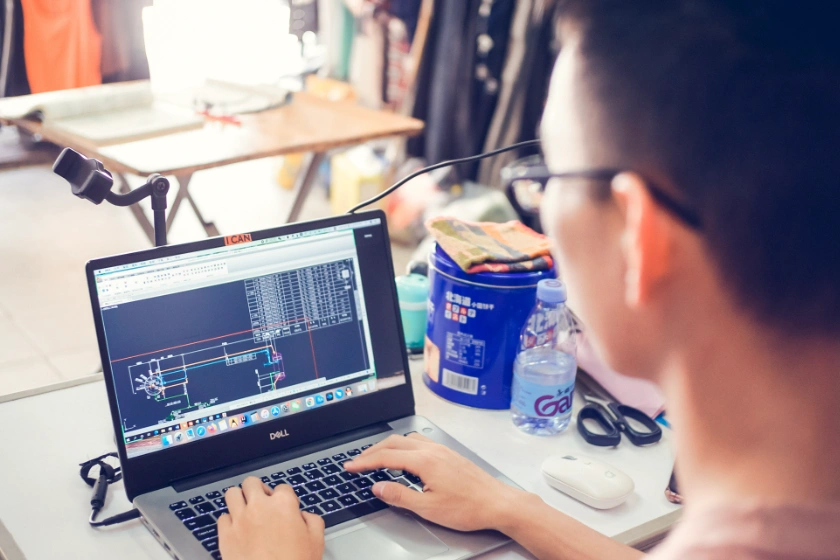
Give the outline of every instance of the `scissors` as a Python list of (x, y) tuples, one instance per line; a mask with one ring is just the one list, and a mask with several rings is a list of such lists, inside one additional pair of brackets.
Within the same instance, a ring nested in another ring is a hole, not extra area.
[[(580, 411), (577, 418), (577, 426), (579, 432), (587, 443), (598, 446), (617, 446), (621, 441), (622, 431), (633, 445), (640, 446), (658, 442), (662, 436), (662, 430), (656, 422), (640, 410), (617, 402), (590, 377), (579, 370), (577, 387), (587, 404)], [(600, 426), (604, 433), (594, 432), (588, 429), (584, 420), (592, 420)], [(633, 424), (643, 426), (642, 430), (637, 429)], [(633, 421), (632, 425), (628, 419)]]

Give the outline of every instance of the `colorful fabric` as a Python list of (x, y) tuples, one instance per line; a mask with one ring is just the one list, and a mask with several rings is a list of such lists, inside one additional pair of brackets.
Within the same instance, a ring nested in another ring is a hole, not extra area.
[(517, 221), (502, 223), (478, 223), (462, 221), (454, 218), (439, 217), (429, 220), (426, 225), (432, 235), (444, 251), (467, 273), (492, 272), (500, 273), (547, 270), (553, 267), (553, 261), (550, 255), (550, 243), (547, 237), (538, 233)]

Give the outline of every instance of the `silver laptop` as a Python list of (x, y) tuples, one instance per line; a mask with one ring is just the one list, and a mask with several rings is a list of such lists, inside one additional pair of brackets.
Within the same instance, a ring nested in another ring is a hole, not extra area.
[(467, 456), (491, 474), (509, 484), (513, 483), (425, 418), (416, 415), (394, 281), (392, 259), (384, 214), (376, 211), (89, 261), (87, 276), (126, 492), (149, 530), (175, 559), (221, 558), (215, 520), (226, 511), (224, 491), (253, 475), (272, 488), (286, 484), (298, 494), (301, 508), (322, 516), (326, 526), (326, 558), (341, 560), (379, 558), (411, 560), (467, 558), (502, 545), (508, 538), (494, 532), (460, 533), (431, 524), (406, 511), (389, 507), (374, 496), (370, 488), (377, 481), (393, 480), (420, 492), (424, 483), (410, 472), (381, 470), (360, 475), (345, 471), (342, 463), (392, 434), (420, 433)]

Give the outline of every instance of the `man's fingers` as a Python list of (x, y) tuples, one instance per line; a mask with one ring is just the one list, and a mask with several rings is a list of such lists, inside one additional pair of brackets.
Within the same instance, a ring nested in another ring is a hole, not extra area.
[(227, 491), (224, 497), (229, 511), (232, 516), (238, 516), (245, 507), (245, 499), (241, 489), (238, 487), (234, 486)]
[(299, 512), (299, 503), (298, 498), (291, 486), (284, 484), (279, 486), (275, 489), (271, 499), (283, 504), (283, 508), (291, 509), (295, 512)]
[(390, 505), (407, 509), (412, 511), (416, 511), (422, 506), (424, 498), (428, 498), (424, 494), (395, 482), (377, 482), (372, 488), (373, 493), (381, 500)]
[(217, 521), (217, 527), (220, 537), (225, 534), (231, 529), (232, 525), (232, 519), (230, 514), (224, 514), (219, 517)]
[(345, 469), (351, 472), (360, 472), (382, 468), (402, 470), (407, 470), (423, 478), (421, 470), (425, 462), (422, 452), (414, 450), (408, 450), (390, 449), (384, 448), (365, 455), (357, 456), (354, 460), (344, 463)]
[(242, 484), (242, 489), (246, 502), (251, 502), (262, 497), (271, 495), (271, 490), (259, 479), (255, 477), (247, 477)]

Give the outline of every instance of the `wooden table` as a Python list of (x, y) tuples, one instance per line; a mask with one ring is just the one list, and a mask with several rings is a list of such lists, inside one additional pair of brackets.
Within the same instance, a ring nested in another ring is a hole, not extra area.
[[(347, 102), (332, 102), (301, 91), (289, 105), (267, 111), (239, 116), (241, 125), (209, 121), (201, 128), (125, 143), (104, 146), (33, 121), (21, 119), (1, 119), (7, 124), (13, 124), (31, 134), (64, 147), (70, 147), (89, 157), (99, 159), (118, 179), (120, 192), (127, 192), (129, 188), (125, 176), (129, 174), (145, 177), (155, 173), (174, 176), (179, 186), (165, 225), (169, 229), (183, 201), (188, 202), (210, 236), (220, 235), (215, 225), (204, 218), (189, 191), (190, 180), (195, 172), (235, 163), (285, 154), (307, 152), (294, 186), (294, 199), (286, 217), (286, 222), (296, 221), (310, 189), (318, 167), (328, 150), (355, 145), (369, 140), (387, 137), (419, 134), (423, 128), (422, 121), (385, 112), (366, 109)], [(154, 241), (153, 226), (139, 205), (135, 204), (130, 208), (150, 240)]]

